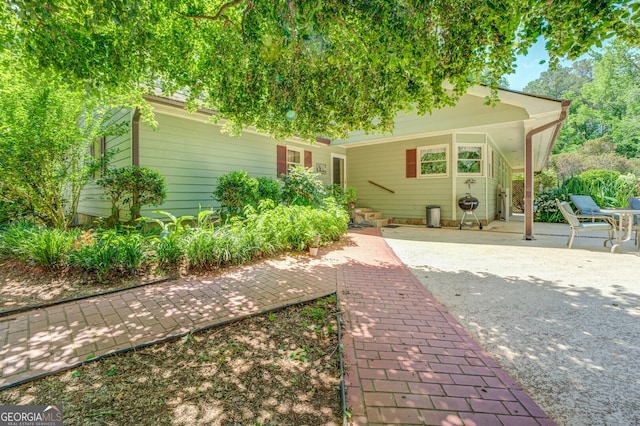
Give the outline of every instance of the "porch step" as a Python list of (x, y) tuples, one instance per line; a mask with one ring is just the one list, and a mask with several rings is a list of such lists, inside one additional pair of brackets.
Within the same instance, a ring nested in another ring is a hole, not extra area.
[(383, 218), (381, 212), (376, 212), (369, 208), (364, 207), (360, 208), (356, 208), (354, 211), (354, 222), (357, 224), (365, 224), (380, 228), (389, 224), (390, 220), (389, 218)]

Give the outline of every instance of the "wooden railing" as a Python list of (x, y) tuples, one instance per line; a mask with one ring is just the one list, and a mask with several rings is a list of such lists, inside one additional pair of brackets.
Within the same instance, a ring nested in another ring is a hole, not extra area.
[(368, 184), (369, 183), (380, 188), (393, 194), (395, 194), (395, 191), (392, 190), (379, 184), (374, 182), (370, 180), (368, 180)]

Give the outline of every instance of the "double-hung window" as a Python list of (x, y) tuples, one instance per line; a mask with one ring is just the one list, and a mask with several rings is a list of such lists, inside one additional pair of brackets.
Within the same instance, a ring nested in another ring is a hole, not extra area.
[(419, 147), (417, 150), (418, 158), (418, 175), (421, 177), (443, 177), (448, 175), (448, 145), (434, 145), (432, 146)]
[(288, 170), (293, 167), (298, 166), (304, 166), (304, 150), (288, 146), (286, 155), (287, 169)]
[(459, 175), (483, 175), (483, 167), (484, 147), (481, 145), (458, 145), (457, 150), (457, 171)]

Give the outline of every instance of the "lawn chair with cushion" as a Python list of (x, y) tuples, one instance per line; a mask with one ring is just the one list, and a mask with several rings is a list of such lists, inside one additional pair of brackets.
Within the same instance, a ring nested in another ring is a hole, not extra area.
[(604, 247), (606, 247), (608, 242), (612, 243), (615, 238), (615, 227), (611, 221), (611, 218), (606, 216), (588, 216), (593, 220), (590, 222), (580, 222), (578, 215), (576, 215), (568, 202), (562, 202), (556, 198), (556, 202), (560, 211), (567, 222), (570, 226), (570, 235), (567, 244), (569, 248), (571, 248), (575, 235), (580, 232), (605, 230), (608, 231), (608, 239), (604, 241)]
[[(635, 231), (635, 243), (637, 246), (639, 242), (640, 224), (640, 215), (635, 215), (633, 221), (634, 219), (633, 226), (633, 231)], [(628, 201), (628, 205), (630, 209), (636, 210), (640, 210), (640, 197), (631, 197)]]
[(571, 194), (570, 199), (578, 211), (577, 210), (577, 215), (579, 219), (590, 219), (593, 221), (597, 218), (601, 217), (605, 217), (612, 218), (611, 214), (602, 212), (599, 206), (594, 201), (591, 196), (587, 195), (577, 195)]

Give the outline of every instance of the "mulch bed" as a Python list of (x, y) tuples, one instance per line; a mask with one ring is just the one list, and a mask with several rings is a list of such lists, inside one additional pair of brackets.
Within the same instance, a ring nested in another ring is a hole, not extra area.
[(92, 274), (76, 269), (49, 269), (25, 265), (19, 261), (11, 260), (0, 261), (0, 312), (21, 308), (46, 304), (62, 300), (91, 295), (107, 291), (126, 288), (161, 279), (176, 274), (176, 272), (167, 272), (149, 273), (131, 276), (112, 276), (107, 280), (100, 282)]
[(65, 425), (155, 425), (164, 424), (187, 425), (337, 425), (342, 423), (337, 311), (335, 295), (302, 305), (297, 305), (202, 332), (187, 335), (177, 340), (91, 362), (76, 369), (54, 375), (2, 391), (0, 395), (0, 404), (63, 405)]

